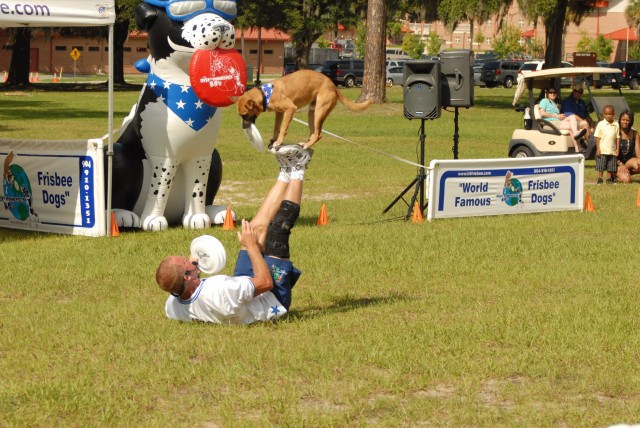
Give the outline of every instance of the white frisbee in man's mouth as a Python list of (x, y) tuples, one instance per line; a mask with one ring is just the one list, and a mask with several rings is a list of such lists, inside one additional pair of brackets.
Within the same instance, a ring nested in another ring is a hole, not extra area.
[(223, 269), (226, 264), (226, 252), (221, 242), (213, 236), (207, 235), (203, 235), (194, 239), (191, 244), (190, 248), (191, 258), (198, 258), (198, 268), (204, 273), (209, 275), (214, 274)]
[(259, 131), (253, 122), (250, 127), (244, 129), (245, 134), (254, 148), (258, 151), (264, 151), (264, 145), (262, 137)]

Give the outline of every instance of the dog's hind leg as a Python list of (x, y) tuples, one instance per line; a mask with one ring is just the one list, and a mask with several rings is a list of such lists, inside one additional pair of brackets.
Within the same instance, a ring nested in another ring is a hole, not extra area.
[(144, 230), (160, 231), (168, 229), (168, 223), (164, 215), (167, 201), (169, 197), (172, 182), (174, 181), (179, 163), (176, 159), (167, 158), (152, 156), (147, 156), (150, 166), (151, 178), (143, 211), (141, 215), (141, 222)]
[(310, 136), (308, 141), (304, 144), (304, 148), (308, 148), (318, 142), (322, 137), (322, 127), (324, 122), (335, 106), (336, 105), (336, 101), (335, 97), (324, 97), (318, 96), (315, 103), (315, 107), (313, 111), (313, 120), (312, 117), (312, 109), (309, 110), (309, 118)]
[(182, 168), (184, 176), (184, 203), (185, 211), (183, 217), (183, 227), (189, 229), (203, 229), (211, 226), (210, 216), (205, 213), (205, 206), (207, 189), (207, 185), (211, 160), (210, 156), (192, 158), (182, 164)]

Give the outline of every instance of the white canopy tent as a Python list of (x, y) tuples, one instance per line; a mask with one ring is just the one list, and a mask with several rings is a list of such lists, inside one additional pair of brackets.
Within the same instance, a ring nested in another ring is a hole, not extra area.
[[(115, 6), (115, 0), (41, 0), (36, 4), (27, 4), (22, 0), (3, 0), (0, 4), (0, 28), (15, 27), (67, 27), (90, 26), (109, 26), (108, 47), (108, 56), (109, 60), (108, 75), (108, 135), (107, 213), (111, 211), (111, 198), (112, 190), (111, 185), (113, 142), (113, 72), (114, 30), (113, 26), (116, 17)], [(110, 227), (111, 215), (106, 215), (106, 233), (110, 234)]]

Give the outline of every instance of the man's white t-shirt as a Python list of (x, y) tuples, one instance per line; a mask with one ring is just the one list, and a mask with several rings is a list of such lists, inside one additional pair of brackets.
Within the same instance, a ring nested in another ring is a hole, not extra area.
[(183, 300), (172, 295), (168, 298), (165, 307), (167, 318), (184, 321), (197, 321), (231, 325), (243, 325), (258, 322), (265, 322), (274, 320), (283, 316), (287, 311), (271, 292), (266, 292), (254, 297), (255, 288), (249, 277), (231, 277), (223, 275), (216, 275), (202, 280), (200, 284), (189, 300)]

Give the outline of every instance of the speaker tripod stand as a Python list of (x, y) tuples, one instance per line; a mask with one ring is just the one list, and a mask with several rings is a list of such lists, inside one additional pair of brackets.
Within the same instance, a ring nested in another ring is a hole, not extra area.
[[(420, 134), (419, 138), (420, 148), (420, 166), (417, 175), (411, 183), (392, 201), (390, 205), (385, 208), (383, 214), (388, 212), (395, 204), (401, 200), (408, 206), (408, 210), (405, 219), (411, 218), (413, 208), (418, 200), (420, 212), (422, 215), (427, 206), (425, 199), (425, 193), (426, 173), (424, 165), (425, 161), (425, 119), (421, 119)], [(409, 203), (407, 203), (403, 196), (413, 188), (415, 189)]]

